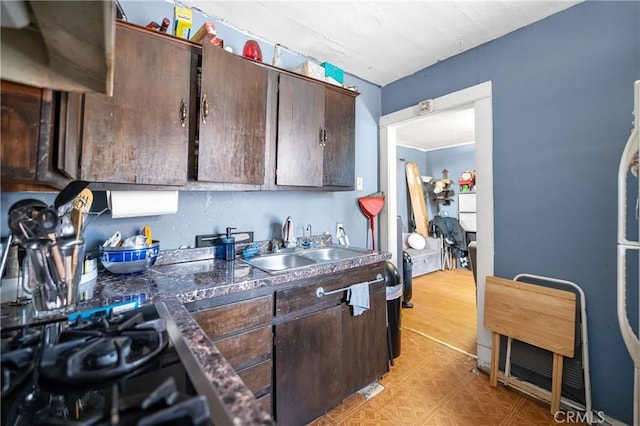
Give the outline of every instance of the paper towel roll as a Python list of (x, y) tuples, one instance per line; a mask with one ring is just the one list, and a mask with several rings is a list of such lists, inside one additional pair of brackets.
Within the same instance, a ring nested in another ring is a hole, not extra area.
[(178, 191), (107, 191), (107, 202), (113, 218), (121, 218), (162, 215), (167, 214), (175, 214), (178, 210)]

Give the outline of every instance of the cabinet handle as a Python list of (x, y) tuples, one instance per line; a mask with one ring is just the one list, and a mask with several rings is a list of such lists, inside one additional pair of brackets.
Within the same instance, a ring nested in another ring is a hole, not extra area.
[(327, 137), (326, 128), (325, 130), (323, 126), (320, 127), (319, 136), (319, 145), (322, 147), (326, 146)]
[(186, 127), (187, 113), (187, 108), (185, 100), (183, 98), (180, 103), (180, 115), (179, 113), (180, 119), (181, 127)]
[(201, 113), (202, 121), (203, 125), (207, 123), (207, 119), (209, 115), (209, 103), (206, 94), (204, 94), (202, 98)]

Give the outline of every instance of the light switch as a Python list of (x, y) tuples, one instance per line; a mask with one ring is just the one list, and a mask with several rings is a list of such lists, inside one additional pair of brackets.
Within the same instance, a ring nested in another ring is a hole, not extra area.
[(357, 177), (356, 180), (356, 190), (363, 190), (363, 178), (361, 177)]

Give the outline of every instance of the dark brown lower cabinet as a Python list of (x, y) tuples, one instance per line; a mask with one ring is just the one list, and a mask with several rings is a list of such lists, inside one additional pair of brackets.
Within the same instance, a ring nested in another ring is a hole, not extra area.
[(269, 295), (233, 303), (225, 304), (198, 311), (192, 314), (200, 326), (212, 340), (220, 352), (243, 380), (245, 384), (253, 393), (266, 412), (272, 413), (271, 399), (273, 366), (272, 359), (273, 342), (272, 338), (273, 296)]
[(279, 426), (297, 426), (306, 424), (334, 408), (350, 395), (384, 375), (387, 367), (386, 332), (386, 293), (383, 281), (370, 285), (370, 308), (358, 316), (352, 316), (352, 309), (345, 301), (345, 291), (319, 298), (314, 294), (320, 285), (327, 292), (361, 282), (373, 280), (379, 272), (384, 277), (382, 267), (365, 267), (355, 271), (337, 275), (330, 279), (321, 279), (310, 285), (276, 293), (276, 324), (274, 329), (275, 395), (275, 417)]
[(342, 305), (307, 315), (293, 321), (275, 326), (276, 397), (276, 421), (279, 426), (303, 425), (324, 414), (327, 407), (334, 407), (340, 403), (344, 395), (343, 366), (339, 359), (343, 351), (342, 344)]
[(374, 381), (386, 372), (388, 359), (386, 335), (386, 289), (379, 286), (370, 290), (370, 309), (354, 317), (349, 306), (343, 304), (343, 332), (345, 337), (343, 345), (343, 362), (346, 367), (344, 371), (345, 392), (347, 396), (356, 392)]

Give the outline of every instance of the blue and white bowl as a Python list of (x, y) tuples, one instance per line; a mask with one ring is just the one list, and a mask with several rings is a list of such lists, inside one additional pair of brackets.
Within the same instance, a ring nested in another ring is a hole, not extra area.
[(155, 241), (150, 245), (127, 247), (100, 247), (100, 259), (103, 266), (109, 271), (115, 274), (128, 274), (140, 272), (145, 270), (153, 265), (160, 251), (159, 245), (159, 241)]

